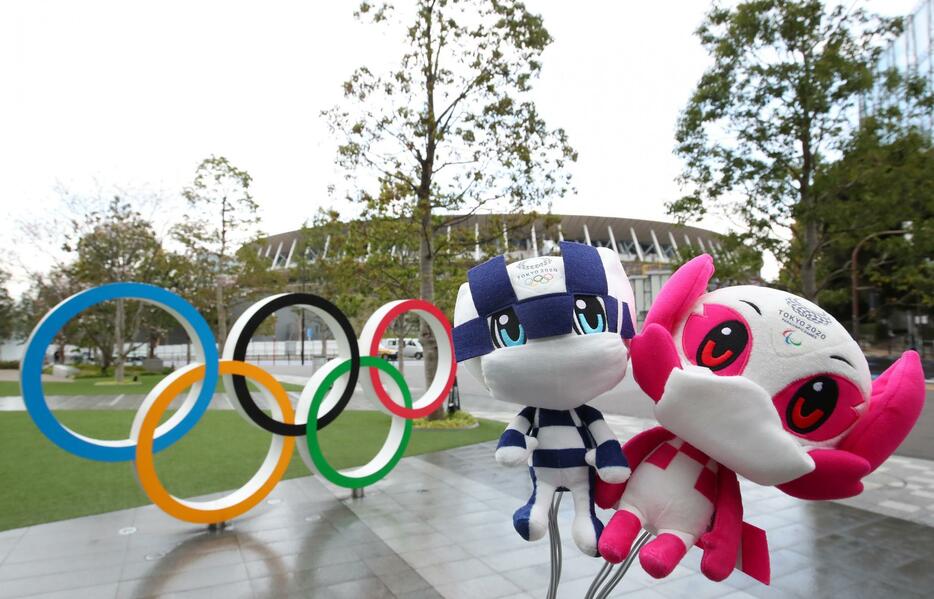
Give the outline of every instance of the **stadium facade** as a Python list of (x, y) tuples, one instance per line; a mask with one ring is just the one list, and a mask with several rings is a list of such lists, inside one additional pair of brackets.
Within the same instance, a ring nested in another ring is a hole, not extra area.
[[(578, 215), (547, 215), (520, 229), (505, 230), (495, 244), (496, 253), (505, 253), (510, 261), (556, 253), (559, 242), (565, 240), (582, 242), (593, 246), (610, 248), (618, 253), (632, 282), (640, 321), (672, 271), (680, 248), (690, 248), (715, 255), (722, 251), (719, 234), (705, 229), (662, 222), (636, 219)], [(300, 243), (301, 230), (296, 230), (267, 237), (259, 246), (259, 254), (274, 269), (287, 269), (293, 266)], [(491, 223), (503, 221), (507, 216), (482, 214), (460, 219), (455, 227), (473, 229), (477, 243), (472, 252), (472, 259), (478, 263), (489, 257), (480, 247), (480, 230), (487, 230)], [(327, 259), (331, 238), (327, 237), (320, 247), (308, 247), (309, 258)]]

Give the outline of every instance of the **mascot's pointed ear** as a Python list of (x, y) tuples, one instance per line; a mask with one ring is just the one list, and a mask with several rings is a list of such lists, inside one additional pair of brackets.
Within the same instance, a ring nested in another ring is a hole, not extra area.
[(646, 317), (644, 326), (655, 323), (672, 332), (679, 321), (685, 317), (687, 312), (702, 295), (706, 292), (708, 284), (715, 270), (712, 257), (706, 253), (692, 259), (680, 267), (667, 281), (654, 301)]
[(869, 405), (866, 412), (857, 422), (853, 429), (841, 442), (837, 449), (848, 451), (866, 459), (873, 471), (893, 453), (907, 436), (918, 419), (925, 402), (925, 379), (919, 355), (913, 351), (907, 351), (873, 382)]

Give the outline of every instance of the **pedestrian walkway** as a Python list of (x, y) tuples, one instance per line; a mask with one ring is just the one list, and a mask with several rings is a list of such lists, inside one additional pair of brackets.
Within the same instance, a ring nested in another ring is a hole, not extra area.
[[(351, 499), (349, 491), (309, 477), (281, 482), (264, 503), (220, 532), (178, 522), (151, 506), (0, 532), (0, 597), (70, 597), (116, 598), (164, 596), (191, 598), (207, 597), (424, 598), (471, 599), (544, 597), (549, 571), (548, 542), (526, 543), (512, 529), (511, 514), (529, 495), (530, 485), (525, 469), (498, 467), (492, 458), (496, 443), (491, 442), (403, 460), (387, 478), (366, 490), (365, 498)], [(934, 587), (934, 529), (840, 504), (800, 502), (771, 489), (743, 483), (747, 519), (768, 530), (774, 583), (768, 588), (737, 572), (721, 583), (712, 583), (699, 574), (699, 552), (694, 548), (669, 578), (656, 582), (635, 565), (612, 596), (648, 598), (671, 597), (923, 597)], [(602, 564), (601, 560), (581, 555), (570, 540), (571, 501), (564, 501), (559, 516), (565, 557), (558, 597), (579, 599)]]

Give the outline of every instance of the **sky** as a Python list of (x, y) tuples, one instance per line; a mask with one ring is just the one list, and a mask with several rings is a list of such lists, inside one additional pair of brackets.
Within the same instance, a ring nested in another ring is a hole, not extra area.
[[(0, 257), (19, 279), (14, 289), (22, 286), (22, 263), (37, 269), (49, 257), (22, 243), (22, 224), (51, 217), (61, 210), (60, 189), (79, 195), (110, 195), (116, 190), (135, 190), (168, 198), (154, 217), (164, 223), (184, 209), (177, 192), (192, 180), (197, 163), (210, 154), (222, 155), (253, 175), (253, 193), (260, 206), (264, 232), (275, 233), (295, 229), (322, 207), (336, 207), (349, 217), (353, 209), (335, 202), (326, 190), (341, 177), (334, 164), (336, 142), (318, 113), (341, 101), (341, 84), (357, 66), (389, 67), (402, 50), (400, 37), (352, 19), (355, 2), (243, 1), (130, 3), (121, 1), (16, 1), (0, 3), (0, 237), (7, 252)], [(555, 42), (544, 52), (542, 74), (533, 96), (550, 126), (563, 127), (580, 156), (572, 170), (577, 194), (554, 201), (552, 212), (667, 220), (664, 203), (678, 197), (679, 160), (672, 154), (676, 119), (709, 60), (693, 34), (709, 4), (693, 0), (640, 2), (527, 0), (527, 7), (541, 14)], [(888, 16), (911, 12), (918, 0), (845, 0)], [(713, 220), (696, 224), (723, 231), (727, 224)]]

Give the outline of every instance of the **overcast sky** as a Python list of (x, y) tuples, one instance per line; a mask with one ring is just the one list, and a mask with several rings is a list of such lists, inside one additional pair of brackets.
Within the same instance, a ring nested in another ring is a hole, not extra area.
[[(253, 194), (261, 206), (264, 230), (269, 233), (295, 229), (319, 207), (331, 205), (326, 186), (339, 178), (333, 166), (335, 143), (318, 113), (340, 101), (340, 85), (357, 65), (379, 66), (400, 53), (400, 40), (352, 19), (353, 2), (105, 2), (86, 0), (53, 2), (23, 1), (0, 3), (0, 230), (7, 252), (17, 236), (17, 223), (57, 208), (57, 185), (79, 194), (125, 188), (152, 190), (173, 198), (191, 180), (198, 161), (211, 154), (223, 155), (254, 176)], [(530, 9), (541, 13), (555, 41), (544, 53), (542, 74), (534, 95), (549, 124), (565, 128), (580, 156), (573, 172), (578, 195), (554, 202), (553, 211), (665, 220), (664, 202), (676, 197), (679, 162), (672, 154), (675, 119), (709, 60), (692, 34), (708, 5), (695, 0), (639, 2), (569, 2), (557, 0), (527, 0)], [(893, 16), (910, 12), (918, 0), (856, 0), (872, 10)], [(700, 223), (721, 230), (722, 222)]]

